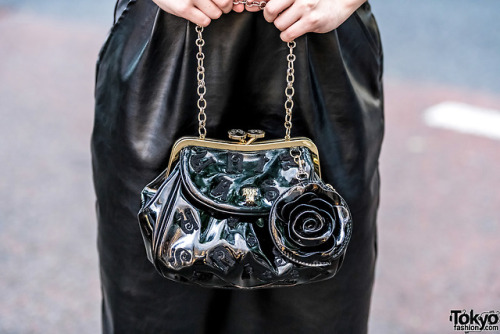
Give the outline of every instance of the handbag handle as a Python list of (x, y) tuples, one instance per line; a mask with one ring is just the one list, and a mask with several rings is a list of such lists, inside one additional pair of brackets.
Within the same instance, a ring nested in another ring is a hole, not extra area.
[[(207, 102), (204, 97), (206, 93), (204, 60), (205, 56), (202, 48), (205, 43), (202, 34), (204, 28), (198, 25), (195, 28), (198, 35), (196, 40), (196, 44), (198, 47), (198, 52), (196, 56), (198, 64), (197, 69), (197, 79), (198, 83), (197, 92), (199, 97), (197, 104), (199, 111), (198, 115), (199, 127), (198, 131), (200, 140), (205, 140), (207, 132), (206, 127), (206, 121), (207, 117), (205, 111), (207, 106)], [(292, 110), (294, 105), (293, 98), (295, 92), (293, 87), (294, 79), (294, 62), (296, 57), (293, 51), (296, 45), (295, 40), (287, 43), (289, 50), (289, 54), (287, 54), (288, 67), (286, 73), (286, 80), (287, 84), (285, 91), (286, 100), (284, 104), (285, 110), (285, 120), (284, 124), (285, 130), (285, 140), (287, 141), (291, 140), (292, 117)], [(265, 5), (264, 1), (260, 2), (254, 2), (248, 3), (258, 6), (262, 9)], [(233, 4), (246, 3), (245, 0), (237, 2)]]

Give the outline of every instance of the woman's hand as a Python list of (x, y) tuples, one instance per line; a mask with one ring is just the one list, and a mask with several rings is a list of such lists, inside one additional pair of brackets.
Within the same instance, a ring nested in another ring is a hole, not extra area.
[(230, 12), (233, 8), (233, 0), (153, 0), (160, 8), (169, 13), (186, 19), (194, 23), (204, 27), (208, 26), (212, 19), (217, 19), (224, 13)]
[[(273, 23), (281, 32), (281, 40), (288, 42), (308, 32), (325, 33), (337, 28), (341, 24), (352, 15), (352, 13), (367, 0), (269, 0), (264, 10), (264, 16), (267, 21)], [(232, 10), (240, 13), (245, 10), (255, 12), (260, 10), (259, 7), (251, 7), (240, 4), (233, 6), (233, 0), (153, 0), (159, 7), (169, 13), (186, 19), (194, 23), (204, 27), (208, 26), (213, 19), (217, 19), (224, 13), (228, 13)]]
[(288, 42), (308, 32), (321, 33), (325, 33), (334, 30), (352, 15), (366, 0), (270, 0), (264, 9), (264, 16), (267, 21), (273, 23), (281, 32), (280, 36), (283, 41)]

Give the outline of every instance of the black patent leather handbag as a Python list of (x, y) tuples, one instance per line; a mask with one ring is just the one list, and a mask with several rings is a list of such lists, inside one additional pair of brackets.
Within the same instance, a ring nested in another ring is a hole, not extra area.
[(324, 183), (320, 176), (319, 154), (316, 145), (308, 138), (291, 138), (294, 70), (294, 42), (289, 43), (285, 113), (285, 138), (278, 140), (260, 140), (265, 134), (259, 130), (229, 130), (230, 141), (225, 141), (206, 138), (204, 63), (202, 28), (197, 25), (198, 77), (199, 137), (183, 137), (174, 144), (166, 170), (144, 188), (141, 194), (142, 205), (138, 217), (148, 257), (162, 276), (175, 281), (222, 288), (255, 288), (289, 286), (320, 281), (333, 277), (341, 266), (352, 231), (352, 219), (347, 204), (331, 185)]

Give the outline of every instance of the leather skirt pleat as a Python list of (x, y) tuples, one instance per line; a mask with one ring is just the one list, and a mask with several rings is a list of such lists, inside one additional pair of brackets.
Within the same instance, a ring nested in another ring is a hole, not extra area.
[[(94, 181), (97, 198), (98, 244), (103, 301), (102, 306), (103, 333), (175, 333), (196, 334), (366, 333), (376, 258), (376, 217), (379, 200), (378, 162), (383, 134), (382, 51), (377, 27), (367, 2), (338, 29), (326, 34), (308, 34), (296, 39), (295, 89), (292, 136), (310, 137), (319, 148), (323, 179), (334, 186), (349, 204), (353, 218), (353, 234), (341, 271), (332, 280), (295, 287), (246, 291), (203, 288), (172, 282), (161, 277), (147, 258), (137, 219), (141, 189), (166, 167), (172, 145), (181, 136), (196, 136), (198, 132), (195, 28), (192, 23), (161, 11), (151, 0), (120, 1), (117, 6), (117, 19), (100, 53), (97, 65), (95, 99), (95, 121), (91, 144)], [(231, 12), (214, 21), (204, 30), (208, 138), (226, 139), (228, 129), (264, 129), (267, 139), (284, 138), (284, 95), (288, 47), (279, 39), (279, 31), (264, 19), (262, 13)]]

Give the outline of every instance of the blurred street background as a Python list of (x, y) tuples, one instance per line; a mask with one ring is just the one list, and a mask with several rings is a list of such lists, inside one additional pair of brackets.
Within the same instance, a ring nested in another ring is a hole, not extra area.
[[(471, 1), (467, 0), (378, 0), (371, 3), (381, 29), (385, 58), (386, 135), (381, 160), (382, 193), (379, 216), (379, 240), (377, 272), (369, 331), (376, 334), (407, 333), (457, 333), (449, 319), (451, 310), (500, 311), (500, 36), (500, 2), (496, 0)], [(95, 334), (100, 332), (100, 294), (96, 245), (96, 229), (89, 146), (93, 117), (94, 66), (98, 51), (112, 23), (114, 0), (69, 1), (65, 0), (0, 0), (0, 288), (0, 334), (57, 333)]]

